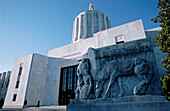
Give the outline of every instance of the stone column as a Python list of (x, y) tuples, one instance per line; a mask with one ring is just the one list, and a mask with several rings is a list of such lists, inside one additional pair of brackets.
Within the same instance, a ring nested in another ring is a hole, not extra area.
[(87, 13), (83, 14), (85, 15), (84, 20), (84, 38), (87, 37)]
[(104, 21), (105, 29), (108, 29), (107, 24), (106, 15), (104, 15)]
[(79, 22), (79, 18), (77, 17), (75, 21), (75, 41), (78, 40), (78, 30)]
[(72, 43), (75, 39), (75, 20), (73, 23), (73, 27), (72, 38)]

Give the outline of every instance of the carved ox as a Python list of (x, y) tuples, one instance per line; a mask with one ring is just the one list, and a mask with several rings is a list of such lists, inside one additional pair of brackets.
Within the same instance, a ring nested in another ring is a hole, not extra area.
[(104, 94), (103, 98), (105, 98), (111, 86), (115, 81), (116, 79), (118, 80), (118, 84), (120, 88), (120, 92), (118, 96), (123, 96), (123, 89), (121, 80), (121, 76), (126, 76), (135, 74), (139, 77), (140, 81), (140, 83), (135, 86), (134, 89), (134, 94), (136, 95), (143, 86), (149, 82), (146, 77), (146, 74), (153, 74), (153, 70), (152, 66), (149, 62), (144, 59), (140, 58), (134, 58), (136, 59), (120, 60), (114, 60), (107, 63), (106, 63), (101, 72), (101, 74), (96, 84), (96, 98), (100, 98), (101, 95), (104, 89), (104, 85), (109, 78), (110, 80), (105, 93)]

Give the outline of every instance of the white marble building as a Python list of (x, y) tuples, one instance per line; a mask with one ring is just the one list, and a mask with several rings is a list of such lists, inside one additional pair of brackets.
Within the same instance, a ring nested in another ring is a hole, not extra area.
[[(72, 43), (65, 46), (53, 49), (48, 51), (48, 55), (46, 56), (35, 53), (16, 59), (10, 79), (10, 81), (4, 104), (4, 108), (22, 108), (25, 100), (27, 99), (28, 103), (27, 106), (35, 106), (40, 99), (40, 104), (45, 106), (52, 105), (63, 105), (68, 103), (69, 99), (75, 99), (75, 93), (74, 93), (76, 86), (76, 72), (78, 61), (81, 57), (81, 56), (85, 54), (90, 47), (95, 48), (99, 48), (112, 45), (133, 41), (141, 39), (154, 38), (157, 34), (160, 29), (154, 29), (145, 31), (141, 20), (134, 21), (123, 25), (111, 28), (111, 24), (109, 19), (103, 12), (95, 10), (89, 10), (79, 14), (75, 19), (73, 27)], [(155, 48), (155, 53), (157, 57), (160, 56), (162, 57), (158, 47), (154, 46)], [(157, 60), (157, 64), (161, 68), (161, 64)], [(164, 71), (160, 68), (159, 68), (159, 72)]]
[(7, 89), (9, 84), (11, 71), (8, 71), (0, 73), (0, 100), (2, 97), (4, 101), (6, 95)]

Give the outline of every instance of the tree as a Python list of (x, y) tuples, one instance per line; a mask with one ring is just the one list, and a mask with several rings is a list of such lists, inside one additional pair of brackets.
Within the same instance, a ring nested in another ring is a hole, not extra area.
[(158, 7), (160, 10), (160, 11), (157, 16), (153, 19), (150, 20), (155, 23), (160, 23), (161, 25), (159, 26), (163, 29), (158, 33), (160, 34), (156, 37), (156, 41), (155, 41), (157, 46), (160, 46), (160, 51), (167, 54), (167, 57), (166, 58), (162, 60), (163, 66), (164, 69), (167, 70), (167, 76), (166, 76), (162, 78), (161, 79), (161, 80), (163, 84), (163, 88), (165, 96), (168, 99), (166, 100), (170, 100), (170, 0), (159, 0), (157, 9)]

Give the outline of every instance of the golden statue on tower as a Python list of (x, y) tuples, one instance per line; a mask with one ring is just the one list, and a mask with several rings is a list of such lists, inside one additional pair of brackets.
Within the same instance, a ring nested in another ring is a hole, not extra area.
[(92, 3), (90, 3), (89, 8), (89, 10), (93, 10), (93, 6), (94, 7)]

